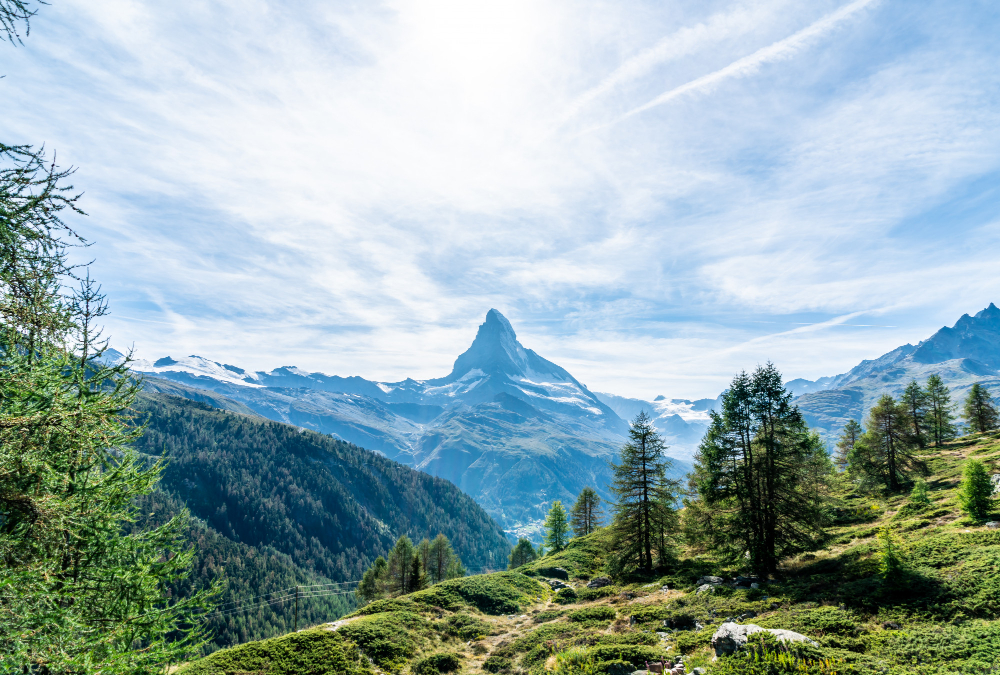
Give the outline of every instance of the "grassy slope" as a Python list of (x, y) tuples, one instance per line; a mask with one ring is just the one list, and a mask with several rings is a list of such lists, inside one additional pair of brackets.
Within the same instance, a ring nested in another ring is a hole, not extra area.
[[(719, 568), (707, 554), (684, 550), (676, 568), (662, 578), (597, 590), (585, 589), (583, 581), (600, 572), (607, 539), (604, 531), (572, 543), (568, 549), (521, 569), (534, 576), (550, 573), (547, 568), (562, 567), (570, 572), (576, 598), (554, 595), (529, 576), (506, 573), (455, 580), (403, 598), (375, 603), (331, 627), (359, 647), (384, 672), (413, 672), (421, 658), (439, 652), (457, 653), (464, 673), (497, 672), (540, 673), (566, 663), (627, 661), (637, 667), (647, 660), (685, 653), (688, 669), (701, 665), (716, 673), (746, 672), (724, 658), (713, 663), (709, 643), (714, 630), (727, 618), (754, 611), (753, 624), (801, 631), (821, 643), (814, 656), (833, 660), (833, 667), (808, 672), (937, 673), (989, 672), (1000, 663), (1000, 533), (961, 517), (956, 492), (963, 462), (971, 456), (984, 460), (993, 473), (1000, 470), (1000, 433), (986, 438), (961, 439), (940, 450), (928, 450), (932, 504), (919, 510), (907, 505), (906, 494), (877, 499), (845, 490), (839, 495), (838, 523), (831, 528), (824, 548), (783, 562), (780, 579), (756, 590), (721, 589), (698, 596), (693, 583), (703, 573), (734, 576), (738, 570)], [(878, 529), (887, 523), (895, 528), (908, 569), (899, 581), (891, 585), (878, 578)]]

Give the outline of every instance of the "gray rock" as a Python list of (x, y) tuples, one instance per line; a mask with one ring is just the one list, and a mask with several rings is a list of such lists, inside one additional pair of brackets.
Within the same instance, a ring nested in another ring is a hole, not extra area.
[(989, 529), (996, 529), (1000, 528), (1000, 522), (994, 521), (989, 521), (991, 522), (987, 522), (985, 526)]
[(660, 588), (660, 591), (664, 593), (669, 592), (670, 589), (668, 585), (665, 585)]
[(713, 576), (703, 576), (696, 581), (696, 586), (701, 586), (706, 584), (715, 585), (719, 585), (723, 583), (723, 579), (721, 577)]
[(691, 675), (703, 675), (707, 672), (705, 668), (699, 667), (695, 667), (692, 671)]
[(717, 656), (730, 655), (734, 654), (746, 645), (748, 636), (760, 632), (769, 632), (782, 642), (807, 642), (813, 645), (819, 645), (814, 640), (795, 632), (782, 629), (768, 629), (752, 624), (739, 625), (735, 623), (728, 622), (723, 624), (715, 633), (712, 638), (711, 644)]
[(715, 586), (711, 584), (707, 584), (700, 585), (697, 589), (696, 593), (699, 595), (706, 591), (711, 592), (714, 590)]
[(757, 583), (751, 583), (750, 586), (751, 589), (759, 589), (760, 587), (761, 586)]
[(602, 588), (611, 585), (611, 580), (607, 577), (597, 577), (592, 580), (587, 584), (587, 588)]
[(761, 584), (761, 579), (754, 577), (737, 576), (734, 581), (735, 585), (738, 587), (752, 587), (753, 584)]
[(552, 579), (547, 581), (547, 582), (551, 589), (556, 590), (564, 589), (565, 588), (569, 588), (569, 586), (561, 581), (556, 579)]

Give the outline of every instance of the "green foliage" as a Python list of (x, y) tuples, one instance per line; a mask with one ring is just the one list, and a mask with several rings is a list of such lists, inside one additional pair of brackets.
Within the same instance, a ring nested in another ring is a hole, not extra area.
[(545, 523), (545, 543), (552, 553), (556, 553), (565, 548), (569, 535), (569, 526), (566, 512), (562, 505), (560, 500), (553, 501), (553, 503), (547, 515)]
[(560, 604), (571, 604), (576, 602), (579, 596), (576, 590), (572, 588), (567, 588), (559, 591), (555, 596), (554, 601)]
[(654, 550), (662, 562), (669, 556), (668, 546), (676, 529), (676, 515), (673, 508), (676, 498), (677, 484), (665, 477), (672, 462), (664, 453), (666, 446), (645, 411), (641, 411), (630, 425), (629, 440), (620, 451), (620, 463), (611, 465), (614, 475), (610, 488), (617, 500), (613, 507), (613, 521), (611, 529), (614, 537), (609, 564), (613, 574), (620, 575), (635, 570), (652, 571), (654, 564)]
[(517, 543), (511, 551), (508, 563), (508, 569), (512, 570), (532, 562), (537, 559), (538, 556), (530, 541), (526, 538), (520, 538)]
[(828, 521), (827, 497), (832, 467), (820, 437), (809, 432), (801, 413), (791, 402), (791, 393), (784, 388), (780, 374), (771, 363), (750, 374), (740, 373), (723, 396), (722, 413), (712, 413), (712, 421), (699, 449), (691, 484), (698, 498), (686, 501), (685, 528), (692, 533), (696, 542), (703, 542), (730, 563), (747, 565), (759, 576), (767, 577), (773, 575), (781, 558), (814, 545)]
[(978, 520), (984, 520), (991, 513), (994, 501), (992, 495), (993, 490), (990, 478), (983, 463), (976, 459), (971, 459), (966, 462), (963, 472), (963, 477), (959, 493), (959, 500), (963, 511)]
[(485, 672), (494, 673), (502, 673), (511, 671), (513, 667), (513, 662), (510, 658), (496, 655), (490, 655), (483, 663), (482, 668)]
[(938, 374), (932, 374), (928, 379), (926, 387), (927, 418), (929, 426), (929, 432), (935, 446), (939, 447), (945, 442), (954, 438), (956, 432), (954, 421), (953, 406), (948, 388)]
[(391, 670), (398, 670), (415, 654), (424, 641), (418, 630), (428, 628), (426, 623), (419, 614), (401, 611), (369, 615), (359, 618), (341, 627), (338, 632), (346, 638), (354, 643), (381, 668)]
[(457, 654), (451, 653), (437, 653), (416, 661), (411, 667), (411, 673), (414, 675), (435, 675), (438, 673), (448, 673), (458, 671), (461, 666), (460, 658)]
[(490, 624), (476, 617), (466, 614), (459, 613), (451, 615), (446, 621), (446, 632), (465, 641), (476, 640), (488, 635), (492, 632), (492, 628)]
[(714, 626), (704, 630), (698, 631), (691, 630), (678, 632), (674, 634), (674, 638), (677, 649), (683, 654), (690, 654), (702, 648), (710, 645), (712, 636), (715, 630)]
[(595, 606), (573, 611), (568, 614), (568, 620), (575, 622), (598, 621), (613, 621), (617, 614), (614, 608), (606, 606)]
[(856, 419), (850, 419), (845, 425), (837, 441), (834, 462), (837, 468), (842, 471), (846, 470), (848, 466), (851, 453), (856, 443), (861, 437), (863, 433), (863, 429)]
[(354, 645), (338, 633), (320, 629), (313, 629), (266, 640), (248, 643), (234, 648), (222, 650), (192, 663), (180, 669), (176, 675), (232, 675), (236, 673), (260, 673), (264, 675), (372, 675), (373, 671)]
[(890, 491), (898, 491), (911, 474), (927, 472), (926, 464), (913, 452), (917, 446), (912, 429), (913, 423), (906, 405), (897, 402), (888, 394), (882, 396), (870, 411), (865, 424), (866, 432), (855, 445), (849, 457), (849, 470), (852, 476), (861, 480), (869, 487), (881, 486)]
[(879, 572), (883, 580), (892, 583), (898, 582), (902, 576), (905, 569), (905, 565), (901, 556), (901, 543), (899, 537), (894, 533), (888, 524), (879, 529), (878, 539), (879, 543)]
[(386, 591), (386, 587), (388, 574), (388, 565), (386, 560), (380, 555), (368, 570), (364, 574), (361, 581), (356, 590), (356, 594), (359, 600), (363, 602), (369, 602), (383, 597)]
[(928, 393), (913, 379), (901, 394), (900, 403), (907, 412), (910, 424), (909, 432), (912, 440), (918, 447), (923, 448), (927, 445), (928, 427)]
[(586, 536), (602, 525), (603, 515), (600, 498), (594, 489), (588, 486), (583, 488), (572, 508), (571, 515), (571, 521), (574, 533), (578, 537)]
[(412, 600), (423, 605), (440, 607), (451, 610), (463, 607), (472, 607), (486, 614), (493, 615), (519, 613), (530, 601), (547, 596), (548, 589), (533, 579), (514, 572), (501, 572), (449, 580), (412, 595)]
[(928, 485), (925, 479), (918, 479), (914, 484), (908, 499), (909, 504), (915, 507), (919, 508), (927, 506), (931, 503), (928, 493)]
[(998, 409), (987, 388), (976, 382), (971, 387), (964, 404), (964, 415), (972, 432), (983, 433), (996, 428), (998, 423)]

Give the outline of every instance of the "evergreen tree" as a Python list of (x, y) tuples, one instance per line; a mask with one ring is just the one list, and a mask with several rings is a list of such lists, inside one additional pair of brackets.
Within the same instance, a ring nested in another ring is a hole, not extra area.
[(915, 446), (911, 432), (912, 424), (906, 406), (895, 401), (889, 394), (881, 396), (877, 403), (869, 412), (864, 436), (856, 443), (849, 460), (849, 466), (852, 474), (870, 485), (881, 483), (891, 491), (898, 491), (909, 475), (915, 472), (926, 473), (926, 466), (914, 453)]
[(427, 584), (427, 579), (419, 553), (415, 552), (412, 558), (410, 569), (410, 573), (405, 587), (407, 593), (415, 592), (426, 588)]
[(834, 463), (837, 468), (842, 471), (847, 470), (850, 455), (853, 450), (855, 445), (862, 435), (864, 431), (861, 425), (855, 419), (850, 419), (844, 427), (838, 439), (834, 456)]
[(982, 433), (996, 428), (998, 421), (998, 412), (997, 407), (986, 387), (977, 382), (973, 384), (969, 392), (964, 405), (964, 415), (969, 424), (971, 431), (975, 433)]
[(900, 401), (907, 411), (910, 421), (912, 441), (920, 448), (926, 448), (928, 432), (927, 415), (928, 393), (913, 379), (907, 386), (901, 396)]
[(963, 472), (963, 477), (959, 492), (959, 499), (962, 510), (973, 518), (979, 520), (983, 520), (989, 516), (993, 507), (993, 490), (990, 478), (983, 463), (978, 460), (973, 459), (966, 462)]
[(530, 541), (526, 538), (520, 538), (510, 553), (508, 568), (512, 570), (534, 561), (538, 556)]
[(695, 510), (702, 516), (691, 520), (689, 527), (705, 528), (697, 535), (731, 563), (745, 563), (757, 574), (764, 577), (773, 576), (782, 557), (813, 544), (820, 534), (828, 516), (825, 501), (828, 480), (833, 469), (819, 436), (809, 432), (801, 413), (791, 402), (791, 395), (782, 384), (780, 372), (770, 363), (751, 374), (741, 373), (723, 395), (722, 412), (713, 412), (710, 426), (699, 448), (692, 481), (699, 504)]
[(591, 487), (584, 487), (571, 510), (571, 521), (574, 534), (579, 537), (588, 535), (600, 526), (603, 518), (600, 496)]
[(547, 516), (545, 523), (545, 542), (553, 553), (557, 552), (565, 548), (568, 539), (569, 527), (566, 512), (562, 505), (560, 499), (553, 502)]
[(391, 593), (406, 593), (412, 584), (411, 577), (414, 558), (416, 554), (416, 550), (408, 536), (402, 535), (398, 539), (395, 545), (389, 554), (387, 561), (388, 565), (386, 589)]
[(918, 479), (914, 484), (909, 497), (909, 503), (919, 507), (928, 506), (931, 502), (928, 493), (928, 485), (925, 479)]
[(955, 437), (956, 433), (953, 410), (950, 392), (937, 374), (933, 374), (928, 379), (926, 387), (927, 399), (927, 418), (930, 436), (933, 440), (935, 446), (939, 447), (946, 441)]
[(380, 555), (365, 573), (356, 591), (356, 595), (362, 603), (367, 603), (381, 598), (385, 596), (388, 573), (388, 565), (386, 560)]
[(465, 575), (465, 571), (458, 557), (454, 552), (448, 538), (442, 534), (438, 534), (429, 547), (429, 563), (426, 568), (428, 573), (430, 584)]
[(672, 510), (673, 494), (677, 486), (665, 478), (671, 461), (663, 455), (666, 447), (647, 414), (642, 410), (630, 425), (629, 441), (622, 447), (619, 464), (612, 463), (613, 482), (610, 487), (617, 500), (613, 507), (613, 547), (615, 554), (613, 565), (618, 572), (637, 568), (648, 573), (654, 567), (653, 550), (665, 545), (666, 528), (671, 521), (671, 514), (664, 513), (664, 509)]

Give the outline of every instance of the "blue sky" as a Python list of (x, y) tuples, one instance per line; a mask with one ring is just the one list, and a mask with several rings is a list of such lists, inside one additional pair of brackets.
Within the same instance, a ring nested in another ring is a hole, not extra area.
[(385, 380), (443, 376), (491, 306), (508, 316), (524, 344), (567, 368), (593, 389), (637, 397), (713, 397), (737, 370), (770, 359), (790, 378), (833, 375), (1000, 300), (1000, 217), (1000, 10), (994, 2), (842, 0), (735, 2), (442, 1), (346, 2), (55, 0), (37, 16), (24, 46), (0, 51), (0, 139), (45, 145), (74, 167), (89, 217), (76, 224), (95, 245), (87, 251), (113, 305), (108, 327), (117, 345), (133, 344), (143, 357), (196, 354), (258, 370), (284, 365)]

